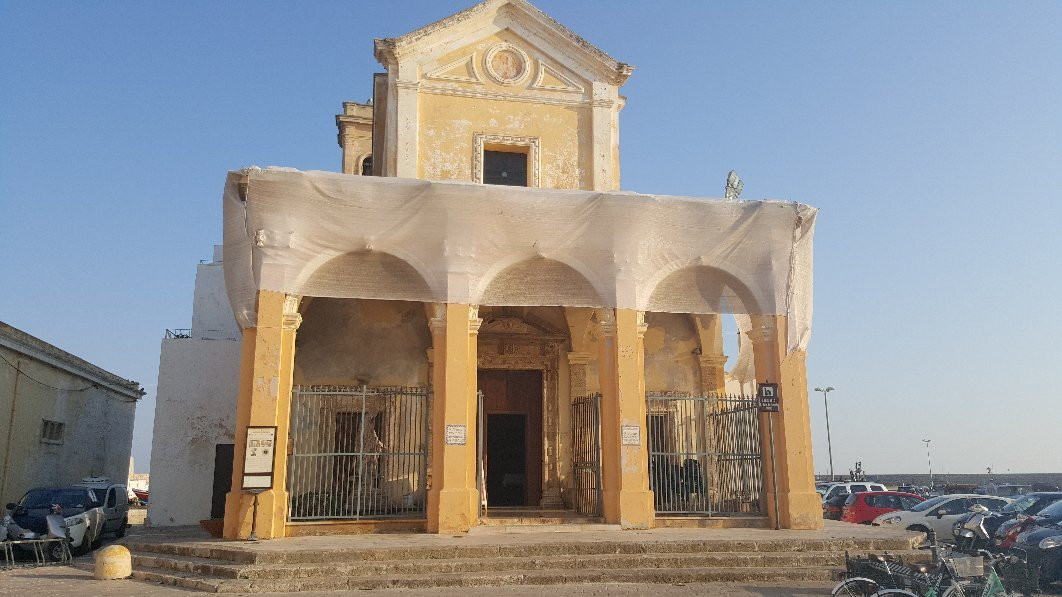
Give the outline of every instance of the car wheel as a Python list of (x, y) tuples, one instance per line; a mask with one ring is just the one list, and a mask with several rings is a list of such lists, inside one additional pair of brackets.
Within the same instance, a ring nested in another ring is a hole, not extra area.
[(53, 562), (62, 562), (66, 560), (68, 556), (68, 540), (60, 540), (49, 543), (46, 554), (49, 560)]
[(73, 547), (71, 551), (74, 556), (79, 556), (84, 555), (88, 553), (92, 550), (92, 546), (90, 541), (83, 539), (81, 544), (77, 547)]
[(128, 518), (123, 518), (118, 528), (115, 532), (115, 537), (120, 539), (125, 536), (128, 525)]

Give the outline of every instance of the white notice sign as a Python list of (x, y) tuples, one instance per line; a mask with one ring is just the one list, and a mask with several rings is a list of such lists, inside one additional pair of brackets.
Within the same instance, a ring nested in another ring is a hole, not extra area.
[(248, 427), (247, 432), (247, 439), (244, 469), (244, 474), (259, 474), (272, 475), (274, 464), (274, 455), (276, 427)]
[(447, 424), (445, 428), (445, 444), (448, 445), (464, 446), (467, 442), (467, 427), (464, 425), (457, 425)]
[(621, 432), (621, 445), (633, 445), (635, 446), (640, 445), (640, 427), (633, 425), (623, 425)]

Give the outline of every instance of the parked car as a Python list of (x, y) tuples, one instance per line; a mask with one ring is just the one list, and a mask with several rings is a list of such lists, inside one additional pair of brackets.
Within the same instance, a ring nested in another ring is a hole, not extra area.
[(840, 520), (844, 504), (847, 499), (849, 494), (841, 494), (827, 500), (823, 506), (823, 518), (829, 520)]
[(827, 500), (840, 495), (847, 495), (853, 493), (871, 491), (886, 491), (887, 489), (883, 484), (863, 481), (865, 482), (838, 482), (832, 483), (818, 491), (822, 497), (824, 507)]
[(953, 537), (952, 526), (957, 519), (968, 512), (970, 507), (978, 503), (992, 510), (999, 510), (1014, 500), (1008, 498), (970, 494), (952, 494), (932, 498), (918, 504), (906, 511), (896, 511), (884, 514), (874, 519), (872, 524), (876, 526), (887, 526), (892, 525), (909, 530), (927, 533), (932, 530), (940, 540), (949, 540)]
[(988, 484), (976, 488), (974, 492), (980, 494), (1007, 497), (1015, 497), (1029, 493), (1033, 490), (1030, 485), (1010, 484)]
[(880, 515), (899, 510), (908, 510), (925, 500), (917, 494), (895, 491), (876, 491), (874, 492), (862, 492), (849, 494), (844, 504), (840, 520), (860, 524), (869, 524)]
[(105, 516), (99, 494), (94, 489), (82, 487), (62, 487), (58, 488), (35, 488), (27, 492), (12, 508), (11, 519), (21, 528), (43, 535), (48, 533), (47, 516), (52, 513), (52, 505), (59, 505), (67, 525), (71, 527), (84, 523), (86, 527), (84, 533), (71, 534), (70, 548), (76, 555), (86, 553), (91, 550), (92, 544), (98, 540), (103, 531)]
[[(1037, 492), (1024, 495), (1018, 498), (998, 511), (991, 511), (985, 514), (983, 525), (989, 536), (994, 536), (1001, 526), (1020, 517), (1029, 516), (1034, 516), (1049, 506), (1062, 499), (1062, 492)], [(968, 521), (976, 514), (971, 512), (958, 518), (953, 525), (953, 533), (955, 537), (959, 538), (959, 532)]]
[(1025, 576), (1030, 585), (1027, 589), (1038, 592), (1046, 589), (1050, 584), (1062, 581), (1062, 499), (1041, 510), (1036, 516), (1024, 519), (1020, 522), (1012, 521), (1001, 526), (996, 532), (996, 539), (1010, 553), (1019, 556), (1026, 563), (1017, 565), (1026, 567)]
[(128, 514), (129, 508), (128, 491), (124, 484), (116, 484), (104, 477), (92, 477), (83, 479), (77, 486), (92, 489), (97, 493), (98, 498), (102, 492), (102, 507), (105, 517), (104, 527), (100, 534), (109, 533), (114, 533), (116, 538), (122, 538), (125, 534), (128, 524)]

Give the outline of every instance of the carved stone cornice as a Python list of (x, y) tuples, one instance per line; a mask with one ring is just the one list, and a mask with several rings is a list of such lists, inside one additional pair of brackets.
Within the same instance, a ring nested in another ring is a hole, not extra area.
[(599, 336), (606, 337), (614, 337), (616, 334), (616, 324), (615, 309), (611, 308), (602, 308), (595, 311), (597, 322), (596, 330)]
[(724, 367), (728, 359), (727, 355), (708, 355), (706, 356), (701, 356), (699, 360), (702, 366), (713, 367)]
[(639, 340), (643, 339), (646, 332), (647, 332), (648, 326), (645, 321), (645, 315), (644, 311), (636, 311), (636, 328), (637, 336)]
[(569, 364), (573, 366), (580, 365), (584, 365), (588, 364), (591, 358), (591, 354), (584, 352), (568, 352), (567, 355)]
[(754, 344), (774, 341), (778, 340), (775, 336), (775, 327), (769, 323), (762, 323), (757, 326), (754, 319), (753, 328), (746, 332), (746, 335), (751, 339)]
[(302, 322), (302, 317), (298, 310), (302, 297), (297, 295), (286, 295), (283, 307), (282, 320), (282, 328), (288, 330), (297, 330), (300, 326)]

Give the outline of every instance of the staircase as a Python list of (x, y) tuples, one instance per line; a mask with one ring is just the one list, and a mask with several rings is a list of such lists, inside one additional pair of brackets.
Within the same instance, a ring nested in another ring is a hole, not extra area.
[(911, 560), (924, 560), (928, 554), (913, 550), (918, 536), (898, 536), (893, 538), (728, 540), (724, 539), (663, 539), (631, 540), (630, 532), (596, 532), (591, 540), (570, 535), (549, 534), (494, 537), (495, 541), (472, 543), (453, 540), (445, 544), (425, 545), (415, 539), (410, 545), (364, 548), (352, 537), (339, 549), (333, 541), (291, 543), (292, 549), (278, 549), (279, 539), (265, 550), (243, 543), (202, 542), (172, 543), (126, 543), (133, 553), (134, 579), (217, 593), (250, 593), (365, 590), (391, 588), (417, 589), (515, 585), (553, 585), (599, 583), (661, 583), (831, 581), (844, 566), (844, 553), (889, 552)]

